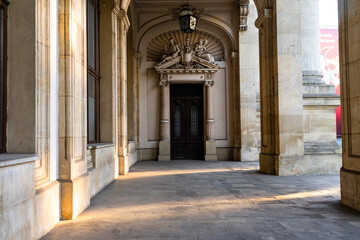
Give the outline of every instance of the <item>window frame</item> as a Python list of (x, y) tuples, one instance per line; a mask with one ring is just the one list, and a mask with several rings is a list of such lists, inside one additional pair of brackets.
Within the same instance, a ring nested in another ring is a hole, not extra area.
[[(95, 98), (95, 127), (94, 136), (95, 140), (90, 142), (89, 135), (89, 97), (88, 99), (89, 94), (88, 90), (89, 90), (88, 86), (89, 82), (88, 75), (87, 78), (87, 140), (88, 144), (96, 143), (100, 143), (100, 82), (101, 78), (100, 73), (100, 66), (99, 62), (100, 50), (99, 41), (100, 43), (99, 27), (100, 11), (99, 4), (99, 0), (87, 0), (86, 5), (88, 14), (89, 2), (91, 3), (95, 10), (94, 20), (95, 24), (94, 34), (95, 36), (94, 41), (95, 51), (94, 68), (88, 65), (89, 60), (88, 49), (89, 45), (88, 36), (87, 34), (87, 74), (92, 76), (94, 78)], [(89, 18), (87, 13), (86, 21), (87, 19), (87, 32), (88, 30)]]
[(1, 117), (2, 125), (2, 133), (1, 131), (2, 144), (0, 144), (0, 153), (6, 153), (7, 138), (6, 134), (7, 130), (7, 92), (7, 59), (8, 53), (7, 55), (8, 48), (7, 43), (8, 45), (7, 31), (8, 33), (8, 8), (9, 2), (6, 0), (0, 0), (0, 7), (3, 8), (3, 34), (2, 38), (0, 41), (3, 41), (3, 52), (1, 58), (2, 56), (3, 66), (3, 72), (1, 73), (3, 78), (2, 86), (3, 90), (4, 91), (0, 92), (0, 97), (2, 98), (3, 104), (3, 108), (1, 112), (2, 116), (0, 116)]

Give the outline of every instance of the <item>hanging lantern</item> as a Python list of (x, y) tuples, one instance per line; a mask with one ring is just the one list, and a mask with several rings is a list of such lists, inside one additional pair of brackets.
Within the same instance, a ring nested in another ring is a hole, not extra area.
[(185, 5), (183, 9), (180, 11), (179, 15), (180, 29), (185, 33), (191, 33), (195, 31), (196, 30), (197, 20), (198, 20), (197, 18), (190, 9), (189, 6), (190, 5)]

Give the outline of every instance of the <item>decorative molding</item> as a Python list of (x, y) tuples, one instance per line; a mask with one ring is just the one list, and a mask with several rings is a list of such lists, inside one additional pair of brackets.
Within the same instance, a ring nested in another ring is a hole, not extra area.
[(240, 31), (244, 31), (248, 29), (247, 19), (249, 12), (249, 0), (240, 0), (239, 12), (240, 20)]
[(321, 85), (327, 85), (323, 80), (323, 74), (321, 72), (315, 71), (303, 71), (302, 74), (303, 84)]
[[(147, 61), (157, 62), (161, 62), (163, 60), (164, 50), (164, 46), (169, 46), (170, 42), (169, 39), (173, 39), (177, 44), (184, 47), (187, 43), (186, 42), (186, 37), (188, 36), (179, 29), (161, 34), (152, 39), (147, 48)], [(226, 61), (226, 57), (224, 44), (220, 39), (213, 35), (206, 32), (200, 31), (199, 30), (195, 33), (190, 35), (190, 45), (193, 46), (198, 43), (201, 38), (206, 42), (205, 46), (207, 51), (212, 55), (215, 61)]]

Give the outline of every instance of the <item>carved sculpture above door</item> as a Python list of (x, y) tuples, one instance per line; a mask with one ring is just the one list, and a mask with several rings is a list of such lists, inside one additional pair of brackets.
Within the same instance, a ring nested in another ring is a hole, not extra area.
[[(192, 34), (188, 35), (189, 38), (187, 40), (187, 35), (179, 30), (175, 30), (173, 31), (167, 32), (159, 35), (153, 39), (152, 39), (147, 48), (147, 61), (158, 62), (158, 63), (163, 61), (164, 50), (171, 45), (170, 38), (177, 46), (181, 46), (179, 50), (185, 51), (187, 46), (187, 48), (192, 47), (194, 51), (197, 44), (201, 44), (205, 47), (207, 52), (212, 56), (214, 61), (226, 61), (226, 54), (225, 50), (224, 45), (220, 39), (213, 35), (203, 31), (199, 31), (199, 30)], [(205, 54), (202, 59), (206, 59)], [(202, 43), (199, 41), (202, 40)], [(209, 61), (212, 59), (208, 59)]]

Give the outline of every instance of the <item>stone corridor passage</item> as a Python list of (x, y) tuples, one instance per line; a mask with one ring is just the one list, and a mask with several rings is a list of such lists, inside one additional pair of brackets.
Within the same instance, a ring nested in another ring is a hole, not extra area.
[(136, 164), (128, 175), (120, 177), (107, 187), (91, 200), (91, 206), (73, 221), (62, 221), (48, 234), (42, 239), (46, 240), (61, 239), (152, 239), (156, 240), (197, 239), (205, 240), (260, 239), (360, 239), (360, 214), (340, 204), (339, 176), (319, 176), (281, 177), (259, 174), (257, 163), (229, 162), (177, 161), (171, 162), (141, 162)]

